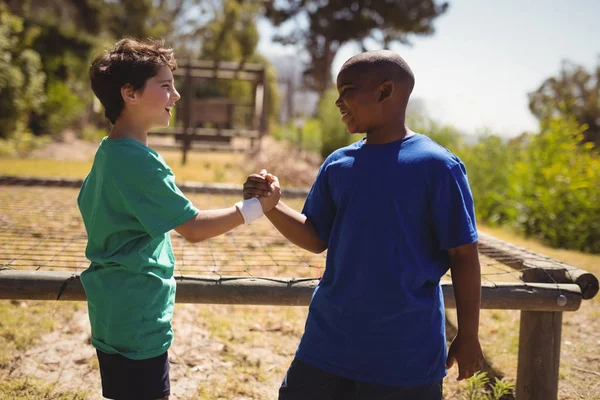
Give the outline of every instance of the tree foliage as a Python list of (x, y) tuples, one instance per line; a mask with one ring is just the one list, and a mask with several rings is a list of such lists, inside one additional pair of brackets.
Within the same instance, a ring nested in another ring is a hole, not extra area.
[(410, 35), (429, 35), (434, 32), (433, 21), (447, 10), (448, 3), (438, 3), (434, 0), (333, 0), (326, 1), (316, 0), (290, 0), (283, 2), (272, 0), (266, 3), (266, 15), (276, 26), (293, 19), (306, 20), (307, 24), (299, 23), (293, 31), (275, 38), (280, 43), (304, 45), (310, 55), (310, 61), (305, 72), (305, 79), (308, 87), (322, 94), (332, 85), (331, 70), (334, 57), (343, 44), (357, 41), (366, 50), (368, 38), (386, 48), (391, 42), (409, 43)]
[(346, 127), (341, 120), (340, 112), (335, 105), (335, 101), (338, 96), (337, 90), (330, 89), (325, 92), (318, 105), (318, 112), (317, 116), (321, 123), (321, 156), (325, 158), (337, 149), (347, 145), (351, 137)]
[[(268, 103), (267, 114), (271, 120), (275, 119), (279, 111), (279, 95), (276, 72), (269, 61), (257, 52), (259, 36), (256, 20), (261, 10), (260, 5), (254, 2), (246, 2), (242, 0), (222, 0), (212, 8), (212, 18), (208, 21), (199, 36), (201, 45), (200, 58), (208, 60), (221, 61), (230, 61), (260, 63), (266, 67), (266, 82), (268, 97)], [(251, 104), (253, 93), (251, 86), (247, 82), (234, 81), (213, 81), (211, 93), (226, 96), (242, 103)]]
[(516, 207), (514, 214), (516, 216), (515, 225), (528, 236), (539, 237), (554, 246), (598, 253), (600, 252), (600, 178), (600, 158), (593, 152), (591, 143), (579, 145), (585, 128), (579, 124), (575, 117), (555, 116), (542, 119), (542, 129), (539, 134), (531, 137), (531, 141), (521, 150), (519, 159), (515, 162), (509, 178), (510, 188), (509, 195)]
[(26, 129), (30, 113), (41, 110), (45, 102), (44, 87), (45, 75), (41, 70), (41, 62), (39, 54), (31, 48), (31, 40), (36, 34), (25, 29), (21, 18), (12, 14), (4, 7), (0, 5), (0, 138), (8, 138)]
[(580, 124), (586, 126), (582, 138), (584, 142), (592, 142), (600, 149), (600, 60), (594, 71), (589, 72), (583, 67), (567, 61), (563, 62), (561, 70), (557, 76), (546, 79), (537, 90), (529, 94), (529, 106), (533, 114), (542, 120), (552, 116), (560, 115), (574, 118)]
[(466, 165), (478, 220), (487, 224), (510, 226), (527, 236), (536, 237), (553, 246), (600, 254), (600, 159), (590, 143), (581, 146), (580, 142), (585, 128), (579, 124), (575, 118), (562, 115), (544, 117), (539, 133), (525, 135), (515, 140), (508, 141), (498, 136), (492, 135), (483, 136), (475, 143), (468, 143), (453, 136), (452, 131), (434, 123), (428, 125), (421, 131), (447, 147), (461, 158)]

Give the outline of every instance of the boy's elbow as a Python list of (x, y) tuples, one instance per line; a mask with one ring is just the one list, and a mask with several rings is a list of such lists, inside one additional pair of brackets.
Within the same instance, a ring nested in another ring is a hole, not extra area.
[(321, 241), (317, 241), (319, 242), (314, 243), (306, 249), (309, 251), (316, 254), (319, 254), (323, 252), (328, 248), (327, 244)]
[(184, 237), (188, 242), (193, 243), (197, 243), (205, 241), (209, 239), (210, 237), (208, 236), (203, 232), (199, 230), (195, 230), (188, 236), (190, 237)]
[(175, 229), (177, 233), (178, 233), (187, 241), (191, 243), (197, 243), (206, 240), (206, 237), (204, 237), (199, 229), (197, 229), (196, 218), (194, 217), (185, 223)]
[(308, 250), (312, 252), (312, 253), (319, 254), (323, 252), (327, 249), (325, 246), (321, 246), (323, 247), (316, 247), (313, 249)]
[(193, 244), (201, 242), (205, 240), (206, 239), (196, 236), (191, 236), (189, 237), (184, 237), (184, 239), (188, 242)]

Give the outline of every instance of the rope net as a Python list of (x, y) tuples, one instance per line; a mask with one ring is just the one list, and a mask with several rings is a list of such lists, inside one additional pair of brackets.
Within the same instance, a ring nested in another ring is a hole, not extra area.
[[(68, 271), (79, 274), (88, 267), (89, 261), (85, 258), (86, 234), (77, 206), (78, 189), (34, 186), (29, 187), (0, 185), (0, 270)], [(274, 228), (265, 217), (249, 226), (241, 226), (226, 234), (197, 244), (188, 243), (175, 232), (171, 233), (176, 263), (175, 276), (182, 278), (192, 276), (211, 276), (218, 279), (233, 277), (260, 277), (317, 279), (322, 275), (325, 264), (325, 254), (313, 254), (290, 243)], [(482, 268), (482, 283), (494, 285), (500, 282), (523, 282), (522, 274), (543, 265), (543, 283), (557, 283), (555, 272), (551, 274), (546, 271), (562, 271), (567, 273), (577, 269), (547, 257), (495, 239), (483, 234), (480, 243), (480, 260)], [(189, 197), (199, 210), (231, 206), (240, 197), (225, 195), (189, 193)], [(293, 199), (285, 201), (298, 211), (302, 206), (303, 200)], [(451, 279), (449, 271), (443, 280)]]

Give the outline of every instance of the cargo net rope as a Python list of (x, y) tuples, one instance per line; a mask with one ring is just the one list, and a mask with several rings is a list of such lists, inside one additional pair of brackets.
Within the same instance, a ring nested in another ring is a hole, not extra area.
[[(306, 305), (325, 268), (325, 254), (313, 254), (290, 243), (274, 228), (265, 217), (249, 226), (241, 226), (226, 234), (197, 244), (187, 242), (175, 232), (171, 232), (176, 264), (174, 275), (178, 282), (177, 301), (185, 303)], [(76, 203), (78, 191), (76, 187), (55, 187), (56, 180), (46, 185), (24, 186), (22, 182), (9, 182), (0, 179), (0, 299), (85, 300), (85, 295), (78, 276), (90, 263), (85, 257), (86, 234)], [(598, 280), (590, 273), (480, 233), (479, 251), (482, 270), (482, 308), (542, 311), (573, 311), (578, 309), (582, 300), (591, 298), (598, 292)], [(205, 209), (229, 206), (239, 199), (240, 189), (220, 187), (220, 190), (201, 188), (187, 194), (198, 208)], [(455, 307), (450, 272), (441, 280), (447, 308)], [(298, 210), (302, 204), (302, 198), (285, 200)]]

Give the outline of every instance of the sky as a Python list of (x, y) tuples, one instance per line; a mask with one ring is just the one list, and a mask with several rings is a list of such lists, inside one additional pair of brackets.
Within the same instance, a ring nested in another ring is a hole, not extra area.
[[(391, 49), (398, 52), (410, 65), (417, 79), (413, 97), (423, 100), (428, 115), (439, 122), (452, 125), (468, 134), (475, 134), (486, 130), (502, 136), (511, 137), (526, 131), (537, 131), (537, 121), (529, 110), (527, 93), (536, 90), (545, 79), (558, 74), (562, 60), (566, 59), (585, 67), (590, 71), (600, 62), (600, 0), (450, 0), (450, 9), (433, 23), (436, 31), (433, 36), (419, 37), (413, 36), (411, 47), (399, 44), (392, 45)], [(269, 57), (298, 54), (298, 49), (272, 43), (271, 38), (276, 31), (268, 22), (262, 21), (258, 24), (261, 35), (259, 51)], [(361, 51), (356, 45), (348, 44), (341, 48), (335, 58), (332, 72), (334, 76), (346, 59)], [(371, 44), (370, 51), (380, 47)]]

